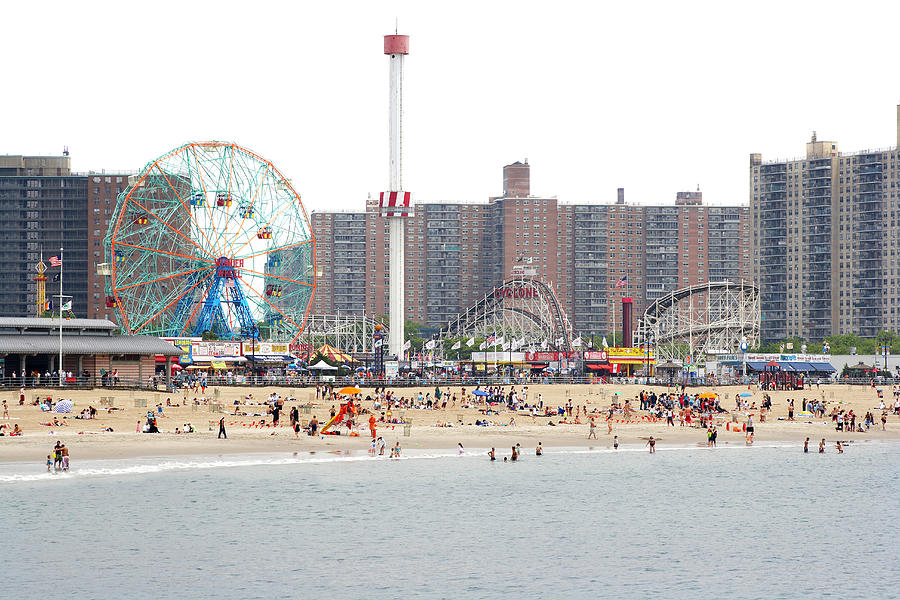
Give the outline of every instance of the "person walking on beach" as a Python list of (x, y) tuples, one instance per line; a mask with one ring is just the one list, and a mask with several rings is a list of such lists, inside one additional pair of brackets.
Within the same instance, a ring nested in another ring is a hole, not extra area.
[(10, 419), (7, 403), (6, 399), (5, 401), (4, 399), (2, 403), (3, 409), (3, 418), (5, 419)]
[(650, 436), (649, 440), (648, 440), (646, 445), (650, 447), (650, 453), (655, 453), (655, 444), (656, 442), (653, 436)]
[(386, 445), (382, 437), (378, 437), (377, 442), (377, 444), (379, 452), (378, 451), (379, 456), (383, 456), (384, 454), (385, 447)]
[(219, 421), (219, 430), (217, 438), (218, 439), (222, 438), (224, 436), (225, 439), (227, 439), (227, 434), (225, 428), (225, 420), (223, 416)]
[(596, 426), (594, 418), (592, 417), (590, 421), (589, 432), (588, 439), (597, 439), (596, 430)]
[(886, 431), (885, 427), (886, 425), (887, 417), (887, 413), (883, 412), (881, 416), (882, 428), (883, 431)]
[(809, 447), (808, 449), (810, 437), (807, 437), (804, 442), (803, 449), (804, 454), (809, 452)]

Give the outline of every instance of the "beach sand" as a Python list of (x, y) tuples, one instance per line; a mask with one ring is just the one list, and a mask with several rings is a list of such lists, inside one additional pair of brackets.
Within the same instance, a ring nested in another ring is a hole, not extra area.
[[(19, 437), (0, 436), (0, 462), (44, 462), (57, 439), (69, 446), (73, 468), (79, 459), (90, 459), (316, 451), (367, 450), (371, 440), (363, 422), (358, 436), (296, 436), (290, 427), (289, 412), (292, 405), (313, 403), (310, 414), (300, 413), (301, 421), (315, 415), (321, 424), (327, 422), (332, 402), (315, 400), (315, 388), (261, 387), (220, 387), (219, 400), (224, 407), (228, 439), (217, 439), (219, 414), (204, 406), (164, 407), (164, 416), (159, 418), (160, 434), (136, 433), (137, 426), (158, 403), (183, 403), (185, 395), (157, 392), (100, 389), (92, 390), (28, 389), (26, 406), (19, 406), (18, 390), (0, 393), (9, 406), (10, 420), (1, 423), (18, 424), (25, 434)], [(622, 414), (614, 416), (612, 434), (608, 434), (605, 416), (596, 417), (598, 440), (587, 439), (590, 419), (581, 416), (582, 424), (546, 425), (551, 419), (505, 412), (487, 417), (498, 424), (490, 427), (474, 426), (475, 419), (484, 418), (477, 408), (452, 407), (449, 402), (446, 410), (394, 409), (394, 415), (413, 420), (408, 438), (402, 425), (377, 424), (377, 435), (384, 437), (389, 448), (398, 440), (403, 448), (428, 449), (452, 449), (460, 442), (467, 448), (496, 448), (501, 452), (518, 443), (530, 454), (539, 441), (546, 447), (610, 447), (615, 434), (622, 445), (643, 445), (650, 435), (660, 440), (658, 446), (706, 443), (706, 429), (668, 425), (663, 420), (653, 423), (639, 417), (648, 413), (637, 411), (638, 418), (624, 423)], [(759, 423), (759, 411), (754, 411), (755, 441), (801, 442), (810, 436), (812, 449), (823, 436), (830, 442), (837, 440), (900, 439), (900, 418), (889, 413), (886, 431), (882, 433), (876, 391), (869, 386), (825, 385), (792, 392), (769, 392), (774, 405), (765, 422)], [(641, 390), (667, 391), (663, 385), (528, 385), (529, 404), (542, 394), (545, 406), (563, 406), (569, 399), (590, 411), (607, 409), (616, 391), (636, 409), (640, 404), (635, 398)], [(821, 398), (824, 393), (828, 413), (835, 404), (858, 415), (858, 423), (868, 410), (875, 414), (876, 424), (866, 433), (837, 432), (830, 418), (799, 418), (803, 398)], [(295, 403), (286, 403), (279, 428), (248, 426), (254, 423), (273, 420), (262, 403), (272, 391), (297, 398)], [(723, 413), (718, 422), (718, 445), (745, 444), (745, 433), (726, 431), (725, 422), (735, 418), (740, 424), (746, 422), (746, 412)], [(29, 404), (34, 396), (71, 399), (76, 403), (73, 412), (66, 415), (45, 412)], [(723, 409), (734, 410), (736, 394), (748, 391), (747, 386), (722, 386), (688, 389), (689, 393), (718, 392)], [(397, 395), (408, 397), (435, 391), (433, 386), (396, 389)], [(83, 420), (73, 418), (89, 405), (98, 409), (97, 419)], [(99, 405), (100, 396), (114, 396), (115, 412)], [(787, 399), (795, 400), (795, 422), (787, 421)], [(760, 405), (764, 394), (753, 387), (750, 401)], [(235, 399), (241, 402), (240, 411), (259, 415), (233, 416)], [(190, 422), (197, 432), (190, 434), (173, 433)], [(885, 405), (894, 403), (890, 388), (884, 387)], [(67, 426), (45, 426), (55, 417)], [(147, 407), (135, 407), (135, 399), (146, 399)], [(260, 404), (246, 404), (248, 393)], [(448, 388), (459, 397), (461, 385)], [(362, 398), (374, 391), (363, 387)], [(215, 390), (210, 387), (206, 396), (213, 397)], [(372, 409), (372, 403), (363, 402), (363, 407)], [(189, 400), (201, 395), (188, 393)], [(508, 424), (515, 415), (515, 427)], [(464, 386), (471, 396), (472, 386)], [(452, 427), (434, 426), (449, 423)]]

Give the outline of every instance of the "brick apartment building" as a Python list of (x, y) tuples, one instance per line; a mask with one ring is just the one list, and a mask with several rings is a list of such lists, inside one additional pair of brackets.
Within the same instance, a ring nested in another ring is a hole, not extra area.
[[(484, 202), (425, 202), (415, 205), (415, 215), (406, 221), (406, 318), (438, 328), (509, 276), (516, 265), (553, 286), (578, 333), (607, 335), (621, 325), (620, 301), (626, 295), (634, 297), (637, 314), (651, 301), (669, 290), (704, 281), (749, 279), (750, 261), (749, 207), (743, 206), (703, 206), (701, 192), (679, 192), (675, 206), (626, 205), (621, 188), (615, 203), (563, 203), (553, 198), (530, 195), (530, 166), (525, 161), (503, 167), (504, 194)], [(316, 313), (377, 314), (388, 312), (388, 222), (378, 215), (378, 200), (370, 195), (364, 212), (312, 212), (320, 277), (312, 311)], [(626, 276), (627, 288), (614, 285)]]

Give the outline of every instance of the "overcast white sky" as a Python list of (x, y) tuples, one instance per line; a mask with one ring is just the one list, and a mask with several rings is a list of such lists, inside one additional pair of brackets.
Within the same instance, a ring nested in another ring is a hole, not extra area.
[(764, 159), (801, 156), (812, 129), (845, 151), (896, 145), (896, 106), (900, 98), (897, 29), (900, 2), (526, 2), (196, 2), (174, 2), (19, 2), (3, 4), (0, 46), (6, 67), (0, 92), (0, 154), (57, 154), (68, 144), (76, 170), (136, 169), (172, 148), (190, 140), (233, 140), (272, 160), (302, 194), (307, 210), (360, 209), (366, 196), (387, 188), (387, 58), (383, 55), (382, 36), (393, 32), (395, 17), (412, 42), (405, 73), (404, 187), (421, 200), (482, 200), (501, 192), (501, 166), (527, 157), (532, 166), (532, 192), (572, 202), (613, 201), (620, 185), (631, 203), (671, 202), (676, 192), (700, 186), (708, 204), (746, 203), (749, 152), (762, 152)]

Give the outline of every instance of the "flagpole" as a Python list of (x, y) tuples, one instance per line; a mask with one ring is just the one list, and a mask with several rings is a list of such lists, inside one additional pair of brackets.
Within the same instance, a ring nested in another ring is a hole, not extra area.
[(63, 308), (63, 249), (61, 246), (60, 251), (60, 275), (59, 298), (59, 369), (59, 386), (62, 387), (64, 383), (63, 366), (62, 334), (63, 318), (62, 312)]

